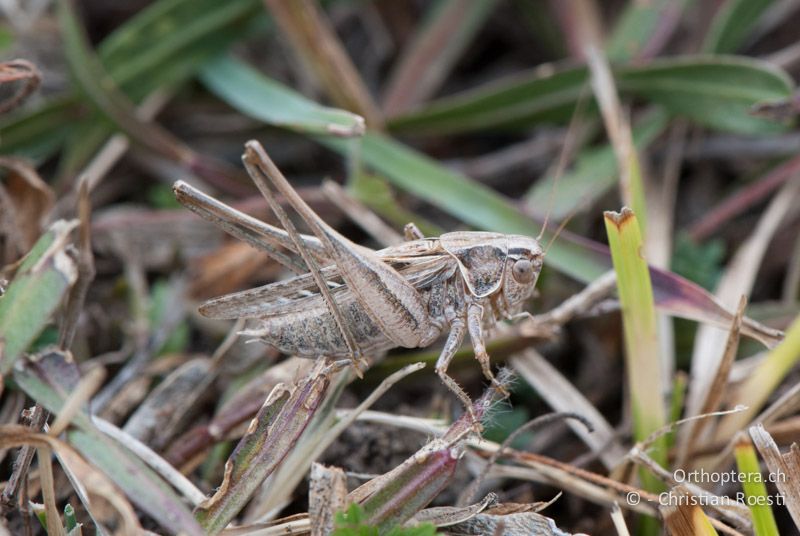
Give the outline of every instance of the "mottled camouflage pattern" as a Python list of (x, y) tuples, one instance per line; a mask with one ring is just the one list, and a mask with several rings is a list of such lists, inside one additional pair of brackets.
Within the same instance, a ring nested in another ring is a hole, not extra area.
[[(491, 329), (498, 320), (510, 317), (520, 311), (524, 302), (532, 296), (542, 263), (542, 251), (537, 241), (529, 237), (491, 233), (460, 232), (444, 234), (441, 238), (416, 240), (376, 253), (402, 277), (413, 284), (425, 305), (433, 337), (415, 346), (424, 347), (448, 331), (454, 318), (467, 322), (467, 301), (483, 305), (483, 329)], [(270, 302), (268, 297), (261, 302), (264, 309), (270, 309), (266, 315), (250, 309), (245, 317), (257, 319), (245, 334), (256, 337), (288, 354), (311, 358), (322, 356), (343, 357), (348, 356), (348, 349), (320, 295), (306, 290), (306, 294), (283, 298), (279, 303)], [(385, 334), (345, 284), (330, 290), (362, 352), (368, 354), (402, 346)], [(535, 276), (529, 282), (521, 283), (514, 278), (512, 267), (520, 259), (531, 260)], [(213, 309), (215, 299), (204, 306), (205, 310)]]

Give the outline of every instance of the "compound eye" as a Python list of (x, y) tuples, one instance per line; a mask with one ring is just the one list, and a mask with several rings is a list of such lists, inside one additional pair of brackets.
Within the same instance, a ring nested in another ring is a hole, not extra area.
[(526, 259), (520, 259), (514, 263), (512, 270), (512, 275), (515, 281), (521, 284), (526, 284), (531, 282), (534, 278), (534, 272), (532, 263)]

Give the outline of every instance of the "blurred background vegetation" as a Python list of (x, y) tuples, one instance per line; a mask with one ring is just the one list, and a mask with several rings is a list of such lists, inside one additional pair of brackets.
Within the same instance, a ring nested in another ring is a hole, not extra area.
[[(258, 139), (312, 208), (353, 240), (374, 247), (411, 220), (430, 237), (452, 230), (486, 230), (535, 236), (548, 221), (546, 265), (531, 312), (547, 312), (614, 267), (622, 277), (619, 303), (612, 300), (543, 341), (516, 325), (498, 330), (488, 349), (495, 362), (519, 372), (509, 404), (500, 405), (487, 420), (486, 439), (501, 443), (528, 421), (550, 411), (574, 411), (596, 426), (592, 440), (578, 422), (552, 424), (515, 436), (506, 460), (479, 489), (497, 492), (504, 503), (536, 503), (566, 493), (542, 513), (566, 532), (614, 533), (610, 504), (619, 501), (632, 532), (656, 534), (663, 523), (678, 535), (730, 529), (759, 535), (794, 532), (792, 507), (729, 513), (663, 510), (652, 502), (638, 509), (623, 503), (630, 488), (653, 493), (679, 485), (650, 466), (648, 474), (630, 470), (632, 463), (664, 468), (734, 468), (733, 448), (754, 450), (743, 430), (762, 422), (780, 446), (798, 438), (796, 361), (800, 355), (796, 318), (800, 293), (800, 162), (795, 79), (800, 68), (800, 3), (795, 0), (641, 1), (415, 0), (133, 0), (129, 2), (13, 0), (0, 4), (5, 16), (0, 27), (0, 290), (0, 371), (5, 377), (0, 424), (25, 423), (33, 436), (11, 427), (1, 434), (4, 523), (11, 534), (43, 531), (33, 517), (76, 524), (194, 533), (234, 518), (256, 531), (266, 520), (309, 511), (307, 469), (314, 458), (363, 476), (385, 473), (410, 457), (430, 436), (421, 419), (454, 420), (463, 410), (430, 370), (440, 348), (391, 353), (359, 381), (337, 380), (320, 414), (271, 476), (271, 486), (233, 502), (229, 518), (191, 514), (198, 497), (145, 465), (149, 455), (123, 448), (133, 436), (187, 475), (198, 494), (219, 488), (227, 458), (276, 382), (303, 384), (311, 364), (284, 359), (271, 349), (235, 339), (230, 324), (197, 315), (199, 301), (276, 280), (284, 274), (265, 254), (235, 241), (176, 204), (170, 185), (180, 178), (261, 219), (271, 222), (268, 209), (238, 163), (245, 140)], [(311, 446), (336, 425), (334, 406), (354, 407), (391, 373), (419, 360), (430, 366), (394, 387), (373, 407), (387, 415), (415, 417), (417, 424), (356, 422), (315, 450)], [(446, 485), (423, 485), (437, 505), (455, 505), (492, 453), (473, 445)], [(89, 512), (74, 484), (92, 476), (111, 488), (112, 506)], [(482, 376), (467, 347), (450, 369), (474, 399), (482, 393)], [(733, 408), (741, 403), (750, 411), (706, 418), (648, 439), (670, 421)], [(69, 407), (59, 443), (45, 443), (37, 432)], [(625, 205), (635, 209), (635, 234), (606, 214)], [(405, 518), (370, 519), (385, 531), (424, 507), (407, 502)], [(382, 224), (362, 223), (356, 201), (380, 216)], [(647, 460), (624, 455), (637, 441), (649, 448)], [(88, 419), (90, 412), (119, 427), (117, 436)], [(710, 494), (735, 495), (741, 487), (709, 485)], [(319, 185), (326, 177), (346, 187), (336, 195)], [(671, 516), (685, 516), (703, 523), (683, 530)], [(50, 449), (68, 470), (50, 468)], [(775, 496), (772, 486), (746, 493)], [(785, 343), (769, 329), (788, 330)]]

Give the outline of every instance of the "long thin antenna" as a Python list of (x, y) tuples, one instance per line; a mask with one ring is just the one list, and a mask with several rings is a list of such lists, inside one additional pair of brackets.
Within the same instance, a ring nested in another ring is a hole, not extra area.
[(547, 210), (542, 227), (538, 236), (536, 237), (537, 241), (541, 241), (548, 225), (557, 189), (557, 185), (564, 173), (568, 162), (574, 154), (574, 151), (579, 137), (577, 131), (583, 116), (584, 107), (587, 100), (587, 96), (589, 85), (584, 83), (577, 101), (575, 111), (572, 116), (564, 139), (564, 144), (562, 149), (559, 154), (559, 158), (556, 165), (547, 204)]
[(547, 252), (556, 239), (564, 229), (569, 222), (590, 203), (591, 199), (592, 198), (584, 196), (581, 202), (571, 209), (570, 211), (560, 224), (555, 233), (548, 243), (545, 249), (545, 257)]
[(546, 258), (549, 249), (563, 230), (566, 226), (571, 220), (577, 212), (577, 208), (574, 208), (562, 221), (549, 241), (544, 249), (544, 254)]

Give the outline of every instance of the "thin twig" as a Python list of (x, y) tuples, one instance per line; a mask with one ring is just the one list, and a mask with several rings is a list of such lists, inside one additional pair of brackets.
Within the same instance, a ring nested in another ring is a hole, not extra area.
[(93, 422), (101, 432), (114, 439), (127, 448), (163, 477), (189, 500), (193, 506), (197, 506), (207, 498), (205, 493), (201, 491), (188, 479), (168, 462), (147, 446), (136, 438), (107, 421), (97, 417), (93, 417)]
[[(131, 358), (125, 365), (92, 401), (92, 412), (98, 412), (104, 409), (126, 384), (137, 377), (154, 355), (157, 350), (161, 348), (184, 315), (183, 301), (181, 297), (185, 289), (185, 283), (181, 278), (170, 285), (173, 295), (168, 301), (167, 313), (151, 335), (147, 336), (145, 327), (142, 336), (146, 338)], [(136, 275), (139, 271), (134, 269), (130, 272), (134, 280), (142, 274)]]
[(50, 536), (66, 536), (56, 504), (52, 463), (51, 450), (46, 447), (37, 447), (37, 457), (39, 469), (39, 475), (43, 499), (44, 499), (47, 523), (47, 534)]
[(67, 398), (48, 432), (49, 435), (56, 437), (64, 431), (70, 423), (72, 419), (80, 410), (82, 405), (85, 404), (102, 384), (106, 374), (105, 369), (101, 367), (94, 367), (83, 377)]
[[(16, 501), (17, 495), (20, 488), (20, 484), (24, 482), (35, 452), (35, 448), (27, 445), (20, 448), (14, 461), (12, 473), (0, 497), (0, 503), (5, 508), (9, 508), (13, 506)], [(26, 418), (29, 422), (28, 426), (33, 430), (40, 431), (46, 422), (50, 412), (45, 411), (41, 406), (37, 404), (27, 412), (27, 418), (24, 413), (22, 418)]]
[(481, 484), (492, 467), (503, 453), (518, 436), (525, 432), (531, 431), (561, 420), (572, 419), (576, 420), (585, 426), (590, 433), (593, 429), (590, 421), (584, 417), (575, 413), (565, 412), (548, 414), (532, 419), (515, 430), (505, 439), (498, 449), (494, 451), (478, 475), (459, 498), (458, 505), (462, 506), (471, 502), (477, 493)]
[(59, 347), (63, 350), (67, 350), (71, 347), (77, 328), (78, 322), (85, 300), (88, 289), (96, 274), (91, 244), (91, 205), (87, 180), (85, 176), (80, 182), (79, 191), (78, 210), (80, 222), (79, 231), (79, 249), (77, 262), (78, 272), (78, 277), (70, 292), (59, 337)]
[(373, 404), (396, 383), (407, 376), (425, 367), (424, 363), (415, 363), (405, 367), (386, 377), (372, 393), (358, 406), (354, 409), (349, 411), (344, 415), (340, 417), (338, 422), (331, 429), (329, 433), (332, 437), (337, 437), (348, 426), (354, 421)]
[(704, 214), (702, 218), (689, 227), (689, 236), (696, 241), (702, 241), (714, 234), (722, 226), (755, 204), (760, 202), (771, 193), (780, 187), (786, 182), (792, 179), (796, 180), (800, 171), (800, 156), (795, 156), (776, 167), (759, 179), (754, 181), (728, 197)]
[(322, 185), (322, 190), (328, 199), (384, 247), (396, 245), (403, 242), (403, 236), (381, 220), (377, 215), (361, 203), (348, 194), (339, 184), (326, 179)]
[[(747, 302), (747, 298), (743, 295), (740, 300), (738, 308), (730, 329), (722, 359), (701, 407), (700, 414), (710, 414), (719, 408), (726, 392), (730, 373), (739, 345), (742, 320)], [(677, 465), (682, 466), (691, 454), (698, 439), (709, 421), (705, 419), (692, 421), (686, 429), (686, 433), (682, 435), (683, 440), (680, 445)]]

